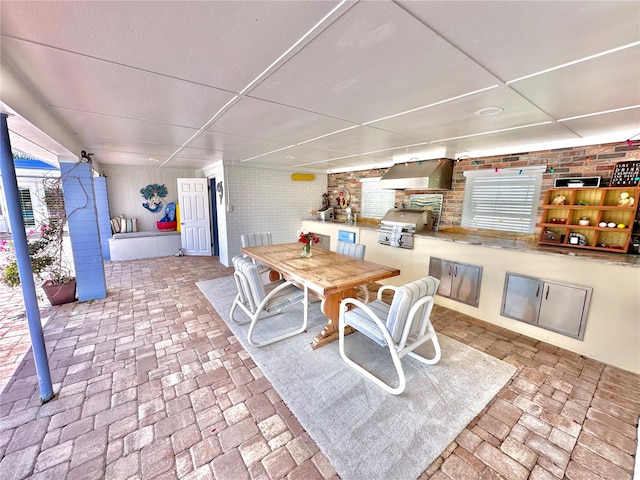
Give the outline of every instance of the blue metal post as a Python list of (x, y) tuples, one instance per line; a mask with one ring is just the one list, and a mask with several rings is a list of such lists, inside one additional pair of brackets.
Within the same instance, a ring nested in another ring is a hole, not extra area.
[(53, 398), (53, 391), (40, 314), (38, 305), (25, 228), (19, 197), (19, 193), (9, 137), (6, 113), (0, 113), (0, 169), (7, 205), (8, 214), (13, 238), (29, 328), (39, 385), (41, 401), (45, 403)]

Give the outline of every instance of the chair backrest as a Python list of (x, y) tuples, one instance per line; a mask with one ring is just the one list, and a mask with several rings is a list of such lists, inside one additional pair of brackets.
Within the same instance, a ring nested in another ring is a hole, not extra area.
[(351, 243), (339, 240), (337, 242), (336, 251), (337, 253), (360, 259), (364, 259), (366, 245), (362, 244)]
[(235, 256), (232, 260), (235, 270), (243, 274), (247, 282), (246, 286), (249, 291), (240, 292), (241, 296), (241, 301), (245, 296), (253, 302), (252, 311), (262, 302), (266, 295), (265, 289), (260, 274), (258, 267), (255, 263), (241, 256)]
[[(410, 283), (398, 288), (395, 293), (391, 304), (386, 324), (388, 330), (395, 343), (399, 342), (401, 338), (411, 307), (421, 298), (428, 296), (435, 296), (437, 290), (440, 282), (438, 278), (429, 276)], [(428, 304), (423, 304), (416, 314), (416, 318), (420, 319), (424, 314)], [(422, 322), (417, 320), (412, 327), (412, 333), (420, 328)]]
[(241, 243), (242, 247), (249, 247), (267, 245), (272, 245), (272, 235), (269, 231), (268, 233), (257, 233), (247, 234), (241, 235)]

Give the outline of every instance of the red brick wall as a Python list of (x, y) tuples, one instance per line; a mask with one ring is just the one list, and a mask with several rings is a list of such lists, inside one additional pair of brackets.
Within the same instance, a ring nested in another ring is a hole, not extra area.
[[(543, 181), (540, 200), (541, 205), (547, 189), (552, 188), (555, 178), (588, 177), (601, 176), (601, 186), (608, 186), (615, 163), (621, 161), (640, 160), (640, 141), (634, 141), (632, 145), (625, 143), (606, 144), (496, 156), (460, 159), (454, 163), (452, 190), (410, 191), (396, 191), (396, 204), (408, 203), (408, 198), (411, 194), (422, 193), (444, 193), (443, 209), (440, 223), (441, 227), (460, 226), (461, 221), (465, 182), (464, 171), (487, 168), (512, 168), (526, 166), (547, 165), (547, 171), (543, 176)], [(345, 189), (350, 193), (352, 211), (360, 214), (361, 189), (360, 178), (381, 177), (388, 169), (376, 169), (332, 174), (328, 174), (328, 190), (331, 204), (335, 209), (337, 220), (344, 220), (347, 215), (336, 205), (339, 192)], [(538, 217), (543, 212), (539, 208)], [(549, 172), (552, 167), (555, 173)]]

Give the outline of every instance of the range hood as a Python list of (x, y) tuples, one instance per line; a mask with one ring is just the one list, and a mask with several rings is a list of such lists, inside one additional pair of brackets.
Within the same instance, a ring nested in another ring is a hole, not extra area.
[(453, 166), (454, 161), (450, 159), (441, 159), (437, 160), (426, 160), (413, 162), (394, 164), (380, 180), (380, 188), (384, 189), (409, 190), (451, 189)]

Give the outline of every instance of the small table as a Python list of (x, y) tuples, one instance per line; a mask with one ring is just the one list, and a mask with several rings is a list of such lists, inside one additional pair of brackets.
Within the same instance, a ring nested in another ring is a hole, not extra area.
[(314, 248), (312, 258), (301, 257), (302, 244), (298, 243), (288, 243), (241, 248), (242, 253), (278, 272), (285, 278), (306, 286), (310, 291), (323, 300), (321, 310), (328, 318), (327, 324), (314, 339), (311, 345), (314, 349), (336, 340), (338, 336), (338, 328), (340, 301), (344, 298), (356, 298), (356, 287), (387, 278), (400, 275), (400, 270), (390, 267), (336, 253), (326, 249)]

